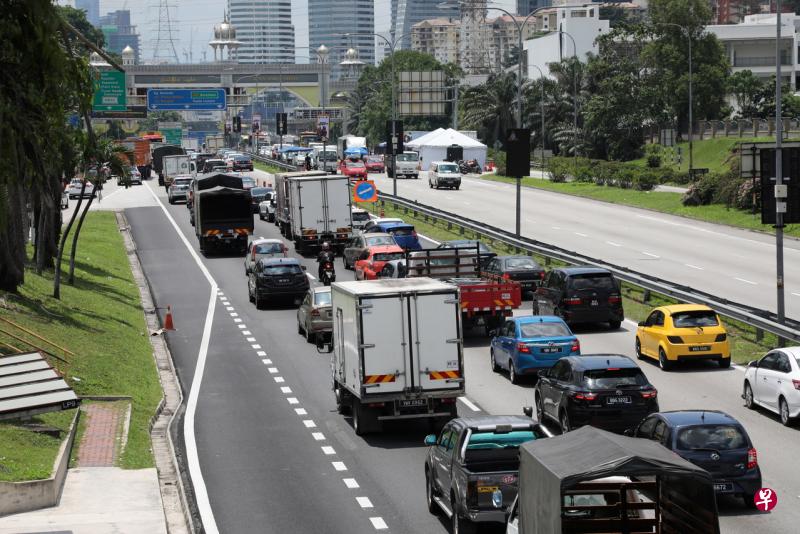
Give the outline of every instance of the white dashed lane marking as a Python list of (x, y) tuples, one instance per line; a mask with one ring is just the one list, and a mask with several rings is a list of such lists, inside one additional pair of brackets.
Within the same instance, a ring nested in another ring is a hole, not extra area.
[(657, 255), (649, 252), (643, 251), (642, 250), (642, 254), (657, 259), (661, 257)]
[(319, 432), (312, 432), (312, 436), (315, 440), (320, 441), (326, 440), (325, 439), (325, 437), (323, 433)]
[(692, 264), (683, 264), (687, 267), (698, 270), (704, 270), (703, 268)]
[(327, 455), (335, 455), (336, 453), (333, 447), (329, 446), (322, 446), (321, 448), (324, 454)]
[(364, 496), (360, 497), (356, 497), (356, 500), (361, 507), (366, 509), (367, 508), (372, 508), (373, 506), (369, 498)]
[(303, 424), (307, 427), (305, 428), (316, 428), (317, 425), (316, 424), (313, 420), (303, 420)]
[(370, 517), (370, 520), (373, 526), (376, 530), (384, 530), (388, 529), (388, 526), (384, 520), (380, 517)]
[(291, 388), (287, 386), (283, 386), (282, 388), (281, 386), (281, 392), (285, 394), (290, 394), (292, 393), (292, 389)]
[(618, 243), (610, 241), (606, 241), (605, 243), (612, 246), (617, 247), (621, 247), (622, 245)]
[(757, 283), (746, 279), (735, 277), (734, 279), (738, 281), (752, 285), (758, 285)]
[(269, 373), (272, 374), (276, 374), (279, 372), (277, 368), (275, 367), (269, 367), (268, 370)]
[(473, 411), (478, 412), (482, 410), (466, 397), (459, 397), (459, 401), (460, 400), (468, 407)]
[(276, 376), (275, 375), (274, 380), (277, 383), (284, 383), (285, 381), (284, 377)]
[(297, 415), (307, 415), (307, 411), (303, 408), (296, 408), (295, 411)]
[(333, 467), (336, 471), (347, 471), (347, 468), (344, 462), (338, 461), (335, 461), (331, 462)]
[(582, 237), (589, 237), (587, 236), (589, 235), (585, 234), (578, 232), (574, 232), (575, 235)]
[(360, 487), (357, 481), (353, 478), (347, 478), (343, 479), (343, 481), (348, 489), (356, 489)]

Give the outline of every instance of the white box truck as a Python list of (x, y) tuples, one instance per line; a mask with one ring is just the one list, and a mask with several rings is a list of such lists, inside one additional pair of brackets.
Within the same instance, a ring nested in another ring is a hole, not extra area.
[(317, 249), (326, 241), (330, 243), (334, 250), (342, 251), (352, 235), (351, 222), (351, 197), (348, 177), (341, 175), (326, 175), (320, 171), (316, 171), (320, 176), (307, 175), (287, 178), (290, 235), (285, 236), (293, 240), (298, 251), (303, 253)]
[(404, 177), (418, 179), (419, 177), (420, 166), (419, 153), (414, 151), (406, 151), (395, 156), (394, 167), (391, 155), (385, 157), (387, 172), (387, 176), (391, 178), (396, 177)]
[(183, 155), (168, 155), (163, 157), (163, 167), (164, 185), (167, 189), (172, 183), (176, 175), (191, 175), (191, 167), (190, 165), (191, 159), (189, 155), (181, 154)]
[(430, 278), (337, 282), (332, 284), (333, 344), (332, 370), (334, 391), (339, 412), (352, 410), (354, 428), (357, 434), (381, 431), (382, 421), (418, 418), (448, 420), (457, 415), (456, 401), (465, 391), (459, 296), (458, 287)]

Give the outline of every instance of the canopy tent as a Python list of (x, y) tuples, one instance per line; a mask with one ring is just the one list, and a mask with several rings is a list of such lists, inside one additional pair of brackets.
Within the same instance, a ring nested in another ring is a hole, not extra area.
[(311, 152), (313, 149), (307, 147), (291, 146), (286, 146), (279, 150), (280, 153), (295, 152)]
[(344, 155), (349, 157), (350, 156), (363, 156), (368, 154), (368, 151), (366, 147), (351, 147), (344, 150)]
[(562, 530), (562, 492), (575, 487), (580, 483), (612, 476), (632, 477), (640, 480), (657, 478), (659, 495), (653, 495), (661, 502), (661, 533), (720, 534), (713, 480), (707, 471), (685, 460), (655, 441), (618, 435), (589, 426), (585, 426), (563, 435), (543, 440), (531, 441), (520, 446), (519, 504), (521, 534), (560, 534)]
[(428, 170), (432, 161), (445, 161), (447, 154), (447, 148), (453, 145), (463, 147), (463, 160), (475, 159), (482, 169), (485, 165), (487, 154), (487, 146), (472, 138), (450, 128), (445, 129), (440, 128), (405, 144), (406, 149), (419, 152), (421, 169)]

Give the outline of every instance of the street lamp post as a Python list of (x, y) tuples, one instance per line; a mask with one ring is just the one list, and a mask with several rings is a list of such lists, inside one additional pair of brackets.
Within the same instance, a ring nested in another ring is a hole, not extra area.
[[(325, 66), (327, 63), (329, 54), (329, 50), (324, 44), (319, 46), (317, 50), (318, 62), (320, 64), (321, 72), (321, 98), (322, 116), (325, 117), (326, 97), (326, 80), (324, 79), (325, 73)], [(328, 132), (327, 129), (322, 137), (323, 146), (321, 154), (323, 159), (322, 164), (322, 170), (326, 171), (325, 162), (327, 161), (326, 146)], [(329, 129), (331, 123), (327, 122), (327, 128)]]
[(776, 222), (775, 226), (776, 240), (776, 277), (777, 299), (777, 319), (779, 323), (783, 324), (785, 320), (784, 267), (783, 240), (784, 213), (786, 209), (787, 198), (778, 196), (778, 191), (783, 188), (782, 147), (783, 126), (782, 121), (782, 80), (781, 47), (780, 43), (781, 35), (781, 0), (776, 1), (776, 34), (775, 57), (776, 66), (775, 111), (776, 130), (775, 167), (775, 188)]
[(536, 65), (532, 65), (540, 72), (541, 86), (541, 108), (540, 112), (541, 118), (541, 159), (542, 163), (541, 165), (542, 173), (544, 173), (545, 165), (545, 157), (544, 153), (545, 147), (544, 143), (545, 137), (545, 113), (544, 115), (545, 107), (545, 77), (541, 68)]

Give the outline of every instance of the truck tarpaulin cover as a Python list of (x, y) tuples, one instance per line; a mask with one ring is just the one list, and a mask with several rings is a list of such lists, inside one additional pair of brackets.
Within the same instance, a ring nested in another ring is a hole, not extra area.
[(221, 173), (196, 179), (196, 190), (201, 191), (212, 189), (216, 187), (226, 187), (232, 189), (243, 189), (242, 177)]
[[(519, 509), (520, 513), (520, 534), (562, 534), (562, 491), (570, 489), (580, 483), (610, 476), (638, 477), (642, 478), (655, 477), (660, 482), (661, 534), (720, 534), (718, 515), (712, 477), (703, 469), (691, 463), (654, 441), (617, 435), (589, 426), (585, 426), (561, 436), (526, 443), (520, 447)], [(679, 510), (675, 502), (688, 503), (688, 509)]]
[(152, 150), (153, 164), (153, 169), (160, 173), (162, 169), (162, 160), (164, 156), (175, 155), (185, 155), (185, 151), (181, 146), (175, 145), (162, 145)]

